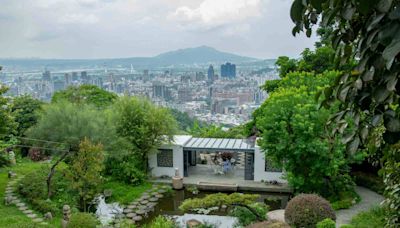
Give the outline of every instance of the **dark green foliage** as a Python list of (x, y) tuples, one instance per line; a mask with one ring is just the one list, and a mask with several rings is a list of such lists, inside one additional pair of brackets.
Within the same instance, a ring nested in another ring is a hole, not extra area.
[(317, 195), (313, 194), (300, 194), (289, 201), (286, 207), (285, 212), (285, 221), (290, 225), (296, 227), (310, 228), (314, 228), (317, 223), (327, 218), (331, 219), (335, 221), (336, 217), (335, 213), (328, 201), (321, 197)]
[[(148, 154), (155, 151), (162, 143), (173, 141), (173, 136), (176, 131), (177, 127), (176, 121), (167, 109), (155, 106), (154, 104), (144, 98), (130, 97), (123, 97), (115, 103), (113, 111), (113, 121), (117, 134), (128, 142), (130, 143), (132, 150), (128, 151), (131, 156), (136, 158), (140, 161), (139, 166), (135, 166), (135, 168), (145, 173), (148, 171)], [(127, 170), (132, 170), (130, 164)], [(122, 153), (120, 159), (126, 154)]]
[(380, 194), (383, 194), (384, 192), (385, 186), (381, 177), (380, 177), (375, 174), (368, 173), (362, 172), (352, 172), (352, 178), (353, 176), (355, 182), (358, 186), (362, 186), (370, 189)]
[[(400, 162), (399, 152), (400, 136), (400, 108), (399, 104), (400, 88), (399, 74), (400, 70), (400, 41), (399, 37), (400, 25), (399, 0), (354, 1), (350, 0), (341, 1), (331, 0), (323, 0), (310, 1), (294, 0), (292, 7), (291, 17), (295, 25), (293, 35), (303, 30), (310, 37), (313, 25), (320, 23), (322, 28), (331, 27), (332, 31), (329, 37), (332, 46), (336, 52), (336, 59), (341, 67), (356, 57), (359, 61), (352, 69), (344, 71), (337, 79), (330, 89), (326, 90), (326, 104), (336, 99), (341, 102), (339, 113), (332, 117), (332, 123), (337, 124), (334, 133), (342, 133), (339, 129), (346, 128), (347, 119), (356, 120), (353, 127), (349, 133), (346, 141), (348, 154), (353, 154), (368, 144), (370, 152), (379, 151), (385, 152), (383, 158), (385, 166), (384, 170), (387, 200), (386, 204), (390, 209), (387, 215), (387, 226), (394, 226), (400, 223), (400, 193), (399, 189), (400, 175), (397, 175)], [(374, 137), (373, 133), (380, 129), (383, 129), (379, 137)]]
[(186, 199), (179, 207), (179, 209), (185, 212), (192, 211), (196, 209), (201, 209), (199, 208), (207, 209), (213, 207), (220, 207), (223, 205), (229, 206), (240, 205), (245, 205), (249, 206), (255, 202), (259, 196), (254, 194), (249, 194), (233, 193), (229, 195), (222, 193), (217, 193), (215, 194), (210, 194), (202, 198), (196, 198)]
[(123, 181), (123, 182), (134, 185), (138, 185), (142, 183), (146, 180), (147, 176), (143, 169), (140, 169), (143, 165), (140, 159), (134, 155), (128, 154), (119, 154), (117, 155), (109, 155), (106, 160), (105, 165), (105, 170), (106, 174), (111, 176), (117, 180)]
[(49, 167), (47, 165), (43, 165), (43, 167), (33, 172), (27, 173), (18, 186), (17, 190), (18, 194), (22, 196), (27, 202), (31, 204), (34, 209), (42, 213), (52, 212), (53, 215), (61, 215), (62, 211), (62, 207), (65, 203), (73, 207), (76, 207), (77, 201), (76, 193), (73, 192), (70, 187), (71, 183), (66, 179), (65, 174), (66, 166), (60, 166), (57, 170), (53, 178), (53, 190), (51, 199), (47, 199), (46, 179), (49, 171)]
[[(7, 166), (11, 163), (10, 162), (6, 154), (5, 153), (0, 151), (0, 168), (6, 166)], [(1, 146), (0, 148), (1, 150)]]
[(336, 72), (327, 72), (319, 75), (303, 72), (294, 72), (289, 74), (279, 82), (279, 89), (271, 93), (270, 97), (254, 114), (257, 128), (260, 130), (262, 138), (258, 141), (269, 159), (274, 163), (284, 168), (289, 183), (296, 192), (318, 193), (326, 197), (330, 197), (344, 191), (352, 189), (353, 184), (348, 174), (349, 170), (348, 163), (352, 162), (354, 158), (350, 156), (346, 157), (343, 152), (344, 148), (339, 137), (332, 137), (329, 133), (329, 129), (325, 128), (325, 124), (331, 114), (336, 111), (333, 107), (331, 110), (320, 109), (318, 102), (314, 99), (323, 87), (327, 87), (334, 77), (340, 73)]
[[(387, 212), (385, 209), (377, 207), (365, 212), (362, 212), (353, 217), (351, 221), (351, 225), (356, 228), (380, 228), (385, 227), (385, 217)], [(392, 226), (395, 227), (397, 226)]]
[(93, 105), (99, 108), (104, 108), (111, 105), (116, 99), (117, 95), (113, 93), (104, 90), (96, 86), (92, 85), (82, 85), (78, 87), (74, 86), (69, 87), (65, 90), (59, 91), (54, 94), (52, 98), (52, 102), (68, 101), (72, 103), (83, 104), (88, 104)]
[(12, 116), (11, 115), (11, 111), (9, 103), (9, 99), (8, 99), (2, 96), (8, 91), (8, 88), (3, 85), (0, 83), (0, 133), (0, 139), (4, 138), (4, 135), (7, 135), (13, 133), (14, 129), (15, 129), (16, 125)]
[(16, 133), (17, 136), (23, 136), (25, 135), (25, 131), (37, 123), (39, 113), (37, 112), (42, 109), (41, 108), (43, 104), (44, 103), (39, 100), (35, 99), (30, 96), (27, 95), (16, 97), (12, 100), (12, 108), (11, 108), (14, 119), (17, 124)]
[[(319, 74), (331, 70), (335, 70), (334, 58), (335, 52), (330, 46), (322, 46), (317, 48), (314, 52), (307, 48), (302, 52), (302, 56), (300, 60), (292, 59), (287, 58), (289, 57), (283, 56), (279, 57), (276, 64), (279, 67), (280, 77), (283, 78), (288, 74), (292, 72), (303, 72), (301, 71), (309, 72), (313, 72)], [(269, 86), (273, 88), (273, 85)]]
[(205, 126), (205, 124), (201, 122), (200, 122), (194, 118), (190, 117), (187, 113), (178, 111), (179, 110), (174, 109), (170, 109), (170, 112), (177, 122), (179, 130), (183, 131), (184, 132), (188, 132), (192, 129), (193, 129), (195, 125), (199, 126), (200, 127)]
[[(244, 207), (238, 206), (229, 211), (229, 215), (238, 218), (239, 225), (244, 226), (246, 226), (254, 222), (255, 222), (259, 221), (256, 215), (246, 207)], [(255, 203), (248, 206), (258, 213), (258, 215), (261, 215), (263, 219), (266, 219), (266, 213), (268, 212), (268, 208), (269, 207), (264, 204), (259, 203)]]
[[(85, 137), (96, 143), (102, 142), (106, 149), (115, 139), (112, 130), (109, 126), (104, 113), (88, 105), (79, 105), (61, 101), (56, 103), (44, 106), (39, 118), (38, 123), (27, 131), (27, 136), (32, 138), (62, 143), (47, 143), (44, 146), (59, 149), (70, 149), (74, 152), (78, 151), (79, 144)], [(34, 143), (39, 146), (43, 146), (41, 142), (37, 141)]]
[(67, 177), (71, 183), (71, 189), (73, 189), (78, 193), (79, 197), (79, 206), (81, 210), (86, 212), (88, 205), (100, 191), (100, 187), (102, 183), (102, 178), (101, 174), (104, 167), (103, 163), (104, 157), (104, 153), (103, 148), (101, 144), (93, 144), (89, 140), (85, 138), (79, 145), (79, 152), (75, 154), (72, 159), (71, 163), (67, 172)]
[(281, 78), (285, 77), (288, 73), (293, 72), (297, 70), (297, 61), (294, 59), (290, 59), (289, 57), (285, 56), (279, 56), (275, 64), (279, 67), (280, 76)]
[(195, 137), (199, 137), (220, 138), (246, 138), (250, 136), (252, 132), (252, 126), (254, 125), (251, 122), (230, 128), (226, 130), (224, 129), (220, 126), (213, 125), (203, 126), (202, 127), (197, 124), (195, 124), (190, 133)]
[(96, 228), (99, 223), (99, 222), (93, 214), (85, 213), (74, 213), (76, 214), (72, 214), (69, 222), (67, 227), (70, 228)]
[(336, 224), (335, 221), (331, 220), (333, 219), (327, 218), (317, 223), (316, 228), (336, 228)]
[(347, 209), (351, 207), (355, 204), (358, 203), (361, 199), (359, 195), (353, 190), (346, 190), (348, 191), (344, 191), (337, 193), (337, 194), (330, 197), (329, 200), (331, 203), (332, 208), (335, 210), (343, 209)]

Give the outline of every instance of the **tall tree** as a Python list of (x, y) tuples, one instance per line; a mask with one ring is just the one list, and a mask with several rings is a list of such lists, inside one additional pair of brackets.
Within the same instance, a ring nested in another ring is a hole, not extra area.
[(16, 135), (19, 136), (23, 136), (25, 135), (25, 131), (37, 123), (39, 113), (38, 113), (44, 103), (39, 100), (35, 99), (28, 95), (23, 95), (25, 96), (19, 96), (12, 99), (12, 106), (11, 110), (14, 117), (15, 121), (17, 124)]
[[(291, 8), (290, 15), (295, 25), (292, 31), (294, 35), (305, 29), (307, 36), (311, 35), (313, 26), (320, 22), (320, 28), (332, 27), (330, 38), (332, 46), (335, 50), (339, 66), (346, 64), (350, 59), (355, 58), (359, 60), (355, 67), (340, 75), (331, 88), (325, 90), (326, 98), (325, 105), (332, 104), (335, 99), (339, 100), (341, 103), (339, 112), (331, 119), (338, 124), (337, 132), (347, 125), (347, 119), (355, 119), (354, 131), (345, 136), (347, 145), (347, 152), (356, 153), (359, 148), (365, 145), (375, 145), (370, 150), (379, 150), (384, 152), (383, 162), (385, 163), (385, 180), (388, 199), (387, 203), (389, 210), (387, 222), (388, 227), (397, 226), (400, 222), (400, 176), (392, 172), (400, 167), (400, 109), (399, 105), (400, 87), (399, 75), (400, 71), (400, 0), (392, 0), (357, 1), (349, 0), (318, 0), (312, 1), (294, 0)], [(380, 137), (373, 137), (379, 128), (383, 132)]]
[(278, 90), (274, 91), (257, 112), (256, 121), (257, 127), (262, 133), (262, 137), (260, 140), (261, 146), (266, 152), (266, 156), (279, 165), (286, 171), (289, 184), (294, 188), (296, 192), (306, 192), (311, 193), (316, 192), (326, 197), (331, 197), (336, 195), (341, 192), (352, 191), (352, 182), (349, 173), (348, 162), (350, 161), (343, 152), (343, 146), (340, 142), (338, 137), (330, 137), (324, 126), (330, 115), (334, 110), (319, 109), (319, 104), (314, 98), (319, 89), (326, 87), (333, 78), (340, 73), (336, 72), (328, 72), (318, 75), (312, 73), (296, 72), (288, 74), (284, 79), (280, 81), (280, 86)]
[(72, 185), (71, 187), (77, 191), (79, 195), (79, 199), (80, 208), (85, 212), (87, 211), (88, 203), (92, 201), (95, 196), (99, 193), (99, 187), (102, 182), (101, 174), (104, 168), (103, 164), (104, 156), (103, 148), (101, 144), (92, 144), (86, 137), (79, 145), (79, 152), (74, 155), (72, 162), (68, 171), (67, 176), (71, 181)]
[(67, 101), (72, 103), (83, 104), (88, 104), (93, 105), (99, 108), (104, 108), (109, 106), (117, 99), (117, 95), (111, 92), (106, 91), (94, 85), (83, 85), (79, 86), (71, 86), (64, 90), (59, 91), (54, 94), (52, 98), (52, 102)]
[(121, 136), (127, 139), (133, 146), (133, 152), (142, 162), (143, 170), (147, 172), (148, 164), (148, 154), (155, 151), (162, 143), (168, 142), (173, 140), (173, 135), (176, 131), (177, 125), (175, 120), (170, 113), (168, 109), (156, 106), (146, 99), (145, 98), (129, 97), (123, 97), (117, 101), (114, 107), (114, 122), (116, 126), (116, 132)]

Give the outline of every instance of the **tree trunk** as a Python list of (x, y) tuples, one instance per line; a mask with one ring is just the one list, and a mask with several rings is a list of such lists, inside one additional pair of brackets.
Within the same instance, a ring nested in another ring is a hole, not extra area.
[(69, 153), (69, 149), (68, 151), (65, 151), (63, 155), (53, 164), (51, 168), (46, 181), (47, 183), (47, 198), (50, 199), (51, 197), (51, 182), (52, 178), (54, 175), (56, 166), (63, 160), (64, 160)]

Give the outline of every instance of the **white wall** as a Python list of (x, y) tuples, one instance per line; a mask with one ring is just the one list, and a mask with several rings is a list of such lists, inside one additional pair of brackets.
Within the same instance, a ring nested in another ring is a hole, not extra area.
[(180, 175), (183, 176), (184, 167), (182, 166), (184, 165), (183, 158), (183, 147), (179, 145), (167, 145), (160, 148), (161, 149), (172, 149), (173, 151), (173, 167), (158, 167), (157, 164), (157, 153), (153, 153), (149, 155), (149, 167), (151, 168), (151, 172), (152, 176), (157, 177), (164, 176), (164, 175), (172, 177), (175, 175), (175, 168), (178, 168), (179, 170)]
[(287, 182), (283, 177), (283, 173), (281, 172), (266, 172), (265, 169), (265, 154), (258, 145), (255, 146), (254, 163), (254, 181), (263, 181), (261, 180), (268, 181), (273, 181), (275, 180), (282, 183), (286, 183)]

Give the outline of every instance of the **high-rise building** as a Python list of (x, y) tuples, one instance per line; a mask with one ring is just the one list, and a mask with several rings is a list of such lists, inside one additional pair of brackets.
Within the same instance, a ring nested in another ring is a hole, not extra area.
[(76, 72), (72, 72), (72, 79), (73, 81), (77, 81), (78, 79), (78, 73)]
[(82, 71), (81, 74), (81, 80), (85, 82), (83, 83), (88, 83), (88, 81), (89, 79), (86, 71)]
[(148, 71), (147, 69), (143, 71), (144, 78), (145, 76), (147, 78), (149, 75), (149, 69)]
[(42, 75), (42, 80), (47, 81), (51, 81), (51, 74), (49, 70), (46, 70)]
[(236, 65), (234, 64), (232, 64), (228, 62), (226, 64), (222, 64), (221, 67), (221, 77), (231, 78), (235, 78), (236, 76)]
[(210, 65), (208, 69), (207, 78), (208, 76), (208, 81), (213, 82), (215, 79), (215, 74), (214, 70), (213, 65)]
[(166, 85), (158, 83), (155, 84), (154, 83), (152, 87), (153, 91), (153, 98), (156, 97), (164, 98), (166, 100), (170, 100), (171, 98), (171, 93), (169, 89)]
[(72, 83), (72, 76), (68, 73), (67, 72), (64, 76), (64, 81), (65, 87), (67, 87), (71, 85)]

